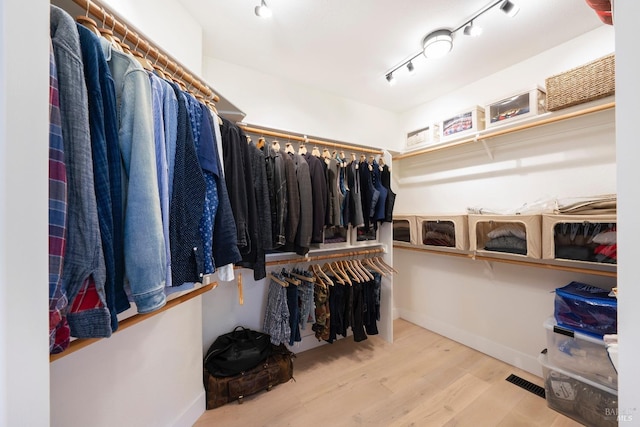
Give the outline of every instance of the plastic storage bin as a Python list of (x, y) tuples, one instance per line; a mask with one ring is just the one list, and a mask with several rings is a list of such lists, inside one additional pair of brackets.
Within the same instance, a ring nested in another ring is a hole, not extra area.
[(558, 367), (549, 362), (546, 349), (540, 354), (539, 359), (543, 369), (544, 384), (547, 406), (587, 426), (608, 427), (617, 427), (618, 401), (617, 390), (602, 385)]
[(485, 116), (484, 109), (478, 106), (476, 106), (446, 119), (441, 122), (439, 127), (441, 136), (441, 141), (454, 139), (466, 135), (485, 129)]
[(484, 251), (488, 253), (506, 253), (540, 259), (541, 254), (541, 215), (487, 215), (469, 214), (468, 218), (470, 251)]
[(469, 250), (468, 227), (468, 216), (464, 214), (461, 215), (436, 215), (416, 216), (416, 223), (420, 244), (429, 246), (446, 247), (461, 250)]
[(525, 118), (536, 116), (546, 112), (546, 94), (541, 88), (536, 88), (529, 91), (520, 93), (513, 96), (507, 97), (490, 104), (485, 107), (486, 126), (491, 127), (513, 122)]
[(425, 146), (438, 144), (440, 141), (440, 137), (439, 124), (432, 124), (422, 128), (408, 133), (406, 143), (407, 147), (410, 148), (417, 146)]
[(558, 325), (554, 318), (550, 317), (543, 323), (546, 330), (548, 357), (549, 363), (560, 368), (576, 374), (605, 386), (617, 389), (618, 376), (609, 358), (605, 343), (602, 339), (578, 332)]
[(542, 214), (543, 259), (558, 259), (605, 264), (617, 264), (617, 252), (616, 215), (607, 214), (603, 215), (566, 215)]
[(555, 290), (554, 317), (558, 325), (591, 335), (601, 337), (606, 334), (617, 334), (617, 298), (609, 296), (609, 291), (583, 283), (574, 281), (563, 287)]

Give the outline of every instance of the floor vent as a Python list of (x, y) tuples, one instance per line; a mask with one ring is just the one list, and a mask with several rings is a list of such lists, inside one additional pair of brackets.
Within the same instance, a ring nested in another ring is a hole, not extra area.
[(542, 398), (545, 398), (545, 389), (522, 378), (516, 375), (512, 374), (506, 378), (507, 381), (516, 385)]

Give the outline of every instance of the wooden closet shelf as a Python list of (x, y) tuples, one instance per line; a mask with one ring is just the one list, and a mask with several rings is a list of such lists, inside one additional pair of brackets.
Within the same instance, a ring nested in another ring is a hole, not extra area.
[[(157, 315), (172, 308), (196, 297), (201, 295), (217, 286), (217, 282), (212, 282), (188, 293), (168, 301), (163, 307), (153, 312), (142, 314), (136, 314), (119, 322), (118, 329), (114, 334), (122, 331), (141, 322)], [(60, 353), (50, 355), (50, 362), (53, 362), (96, 342), (102, 340), (102, 338), (87, 338), (85, 339), (77, 339), (73, 340), (65, 351)]]
[(569, 112), (563, 114), (549, 113), (548, 117), (537, 118), (537, 120), (494, 130), (487, 129), (479, 132), (475, 135), (445, 143), (393, 156), (393, 160), (400, 160), (447, 149), (476, 142), (480, 140), (485, 140), (522, 131), (539, 127), (554, 123), (571, 119), (598, 112), (609, 110), (615, 108), (615, 102), (609, 102)]
[(588, 265), (585, 263), (560, 260), (551, 260), (528, 258), (524, 257), (516, 258), (516, 255), (511, 256), (507, 254), (491, 254), (468, 251), (463, 251), (445, 248), (441, 249), (431, 248), (400, 243), (394, 243), (394, 249), (398, 249), (421, 252), (440, 255), (459, 257), (475, 260), (479, 260), (540, 268), (601, 276), (617, 278), (617, 270), (611, 270), (614, 265)]

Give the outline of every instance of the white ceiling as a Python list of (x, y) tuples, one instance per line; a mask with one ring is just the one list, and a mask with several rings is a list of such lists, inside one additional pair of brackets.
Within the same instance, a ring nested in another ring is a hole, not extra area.
[(401, 112), (518, 62), (598, 27), (603, 24), (584, 0), (512, 0), (521, 7), (517, 17), (509, 18), (496, 7), (475, 21), (485, 29), (483, 35), (475, 38), (464, 36), (461, 30), (454, 35), (454, 50), (444, 58), (428, 60), (422, 56), (415, 60), (416, 73), (412, 76), (402, 70), (395, 86), (389, 87), (384, 76), (392, 68), (421, 50), (421, 43), (425, 35), (439, 28), (455, 29), (492, 1), (482, 0), (266, 0), (274, 14), (270, 19), (258, 18), (254, 13), (254, 8), (260, 0), (179, 0), (204, 28), (204, 55), (251, 68), (386, 110)]

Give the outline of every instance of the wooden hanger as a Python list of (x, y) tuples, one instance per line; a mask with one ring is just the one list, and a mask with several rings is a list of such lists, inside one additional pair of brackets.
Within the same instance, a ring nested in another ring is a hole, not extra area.
[(374, 263), (370, 258), (366, 258), (364, 261), (365, 264), (372, 269), (380, 274), (385, 277), (389, 274), (387, 271), (383, 270)]
[(320, 267), (318, 264), (313, 264), (311, 267), (318, 277), (320, 277), (322, 281), (331, 286), (335, 286), (332, 280), (328, 277)]
[(335, 270), (334, 272), (333, 266), (329, 263), (325, 263), (323, 267), (329, 271), (335, 277), (336, 281), (340, 284), (345, 284), (345, 282), (340, 274), (338, 274)]
[(277, 140), (273, 140), (272, 143), (272, 147), (275, 151), (279, 151), (280, 149), (280, 145), (278, 141)]
[(299, 155), (303, 155), (307, 153), (307, 151), (304, 143), (300, 143), (299, 146), (298, 153)]
[(277, 283), (283, 287), (288, 287), (288, 283), (284, 281), (281, 280), (272, 274), (268, 272), (267, 277), (271, 280), (272, 280)]
[(340, 274), (342, 279), (351, 286), (353, 284), (348, 274), (343, 270), (341, 265), (337, 262), (335, 260), (332, 264), (334, 268), (334, 270)]
[(311, 154), (316, 157), (321, 157), (321, 154), (318, 147), (316, 146), (314, 146)]
[(266, 141), (264, 137), (261, 137), (258, 139), (257, 148), (262, 149), (265, 145), (265, 143)]
[(339, 263), (342, 265), (343, 269), (346, 273), (350, 274), (353, 279), (358, 283), (362, 283), (364, 281), (362, 276), (360, 274), (354, 267), (350, 260), (343, 260)]
[(391, 266), (386, 263), (381, 257), (378, 256), (373, 258), (380, 266), (388, 271), (390, 272), (388, 273), (398, 273), (398, 271), (396, 270)]
[(301, 281), (314, 282), (315, 282), (315, 278), (314, 277), (310, 277), (295, 273), (296, 272), (291, 272), (290, 275), (301, 280)]
[(295, 154), (294, 148), (293, 147), (291, 143), (287, 142), (285, 145), (285, 152), (291, 154)]
[(84, 16), (81, 15), (76, 17), (76, 21), (90, 30), (97, 36), (100, 37), (101, 35), (97, 25), (96, 21), (89, 17), (89, 12), (90, 6), (89, 1), (87, 1), (86, 8), (86, 15)]

